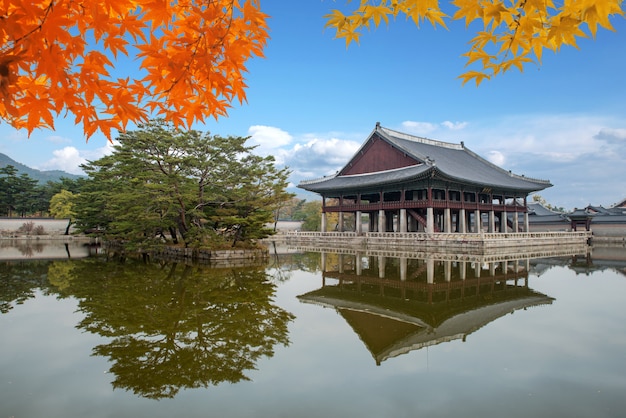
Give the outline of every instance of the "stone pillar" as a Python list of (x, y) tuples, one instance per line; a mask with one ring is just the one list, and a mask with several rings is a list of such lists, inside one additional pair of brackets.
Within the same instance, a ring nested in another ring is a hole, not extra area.
[(356, 272), (357, 276), (363, 275), (362, 274), (362, 269), (363, 265), (362, 260), (362, 255), (361, 253), (357, 253), (355, 256), (355, 264)]
[(407, 275), (407, 258), (405, 257), (400, 257), (399, 261), (400, 265), (400, 280), (402, 281), (406, 281)]
[(386, 232), (386, 222), (385, 211), (383, 210), (379, 210), (378, 217), (378, 232)]
[(474, 232), (480, 234), (482, 231), (482, 221), (481, 214), (480, 210), (476, 209), (474, 212)]
[(339, 232), (343, 232), (344, 230), (344, 214), (343, 212), (339, 212), (338, 216), (338, 220), (337, 231)]
[(488, 232), (490, 233), (494, 233), (495, 231), (495, 213), (492, 209), (490, 212), (489, 210), (489, 221)]
[(528, 212), (525, 212), (524, 215), (524, 231), (526, 232), (530, 232), (529, 223), (529, 219)]
[(516, 211), (513, 216), (513, 232), (517, 233), (518, 231), (519, 233), (519, 223), (518, 212)]
[(379, 278), (381, 279), (385, 278), (386, 258), (387, 257), (381, 256), (378, 257), (379, 265)]
[(507, 213), (508, 212), (505, 211), (501, 212), (500, 221), (500, 232), (505, 233), (507, 232), (507, 224), (508, 218)]
[(448, 260), (444, 261), (444, 273), (446, 283), (451, 281), (451, 278), (452, 262)]
[(399, 217), (400, 215), (399, 224), (399, 232), (404, 233), (408, 232), (407, 218), (407, 214), (406, 209), (400, 209)]
[(459, 214), (459, 233), (466, 233), (467, 231), (466, 218), (466, 214), (465, 209), (460, 209)]
[(323, 212), (321, 215), (321, 232), (326, 232), (327, 224), (327, 216), (326, 212)]
[(460, 262), (459, 263), (459, 275), (461, 280), (465, 280), (466, 278), (466, 261), (462, 261)]
[(427, 226), (426, 231), (429, 235), (430, 234), (434, 233), (434, 212), (432, 207), (428, 207), (427, 210), (426, 220)]
[(355, 232), (359, 235), (361, 235), (363, 231), (362, 230), (362, 213), (361, 211), (357, 211), (355, 215)]
[(444, 211), (444, 232), (449, 233), (452, 231), (451, 223), (451, 212), (450, 208), (445, 208)]

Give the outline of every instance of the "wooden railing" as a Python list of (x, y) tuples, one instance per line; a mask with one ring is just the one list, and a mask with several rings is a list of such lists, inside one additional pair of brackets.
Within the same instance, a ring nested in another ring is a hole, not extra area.
[(526, 208), (522, 205), (511, 205), (484, 203), (454, 201), (434, 200), (431, 201), (425, 200), (398, 201), (367, 203), (346, 203), (334, 205), (328, 205), (324, 207), (324, 212), (354, 212), (358, 211), (365, 212), (370, 212), (380, 210), (418, 209), (424, 209), (430, 207), (437, 209), (443, 209), (448, 208), (456, 210), (464, 209), (468, 211), (479, 210), (486, 212), (488, 211), (503, 212), (526, 212)]

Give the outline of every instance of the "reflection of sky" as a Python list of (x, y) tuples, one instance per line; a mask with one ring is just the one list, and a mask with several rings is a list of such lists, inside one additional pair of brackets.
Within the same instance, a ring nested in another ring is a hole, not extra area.
[(468, 336), (466, 343), (458, 340), (415, 351), (388, 360), (378, 366), (358, 336), (334, 309), (298, 302), (296, 296), (321, 287), (320, 274), (295, 271), (289, 280), (280, 284), (275, 297), (276, 304), (297, 316), (289, 326), (291, 346), (277, 346), (274, 357), (261, 359), (249, 376), (252, 381), (181, 392), (174, 400), (150, 401), (113, 388), (109, 385), (113, 377), (106, 372), (110, 366), (103, 358), (91, 356), (91, 349), (102, 340), (73, 328), (80, 319), (74, 300), (58, 300), (53, 296), (37, 296), (0, 317), (0, 416), (55, 417), (104, 416), (189, 417), (342, 417), (535, 416), (619, 416), (626, 404), (626, 362), (622, 361), (626, 347), (626, 310), (621, 299), (626, 292), (626, 278), (611, 271), (595, 272), (587, 276), (576, 276), (572, 270), (558, 266), (528, 280), (531, 288), (556, 299), (552, 305), (540, 306), (501, 317)]

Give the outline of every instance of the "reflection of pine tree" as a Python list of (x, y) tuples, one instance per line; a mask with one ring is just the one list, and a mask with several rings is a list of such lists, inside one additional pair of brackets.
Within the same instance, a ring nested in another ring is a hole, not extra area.
[(27, 300), (35, 297), (35, 292), (39, 289), (47, 289), (46, 279), (46, 275), (50, 261), (28, 260), (30, 261), (10, 261), (0, 263), (0, 313), (7, 313), (17, 304), (22, 304)]
[(274, 344), (288, 344), (288, 322), (294, 318), (291, 314), (272, 304), (275, 286), (265, 272), (265, 267), (215, 269), (164, 263), (158, 264), (146, 264), (131, 260), (124, 263), (109, 262), (87, 259), (74, 263), (71, 278), (63, 282), (70, 284), (63, 292), (79, 299), (79, 310), (86, 315), (77, 327), (110, 338), (110, 342), (94, 347), (94, 354), (108, 357), (112, 364), (111, 371), (115, 376), (113, 387), (130, 390), (139, 395), (151, 398), (173, 397), (182, 388), (206, 387), (220, 383), (247, 380), (246, 371), (254, 369), (257, 360), (263, 356), (272, 356)]

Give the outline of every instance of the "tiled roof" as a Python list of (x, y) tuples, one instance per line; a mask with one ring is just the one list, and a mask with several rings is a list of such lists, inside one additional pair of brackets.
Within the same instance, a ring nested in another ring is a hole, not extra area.
[(397, 169), (365, 174), (334, 176), (312, 181), (302, 181), (298, 187), (315, 192), (320, 192), (350, 188), (370, 187), (385, 184), (407, 181), (429, 174), (465, 183), (471, 183), (486, 187), (497, 188), (527, 192), (537, 191), (552, 186), (550, 182), (545, 180), (539, 180), (514, 174), (499, 167), (482, 158), (461, 144), (455, 144), (418, 137), (395, 131), (377, 125), (368, 139), (376, 134), (381, 138), (416, 160), (418, 165)]

